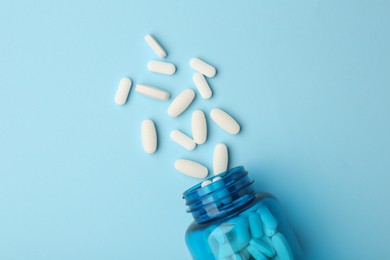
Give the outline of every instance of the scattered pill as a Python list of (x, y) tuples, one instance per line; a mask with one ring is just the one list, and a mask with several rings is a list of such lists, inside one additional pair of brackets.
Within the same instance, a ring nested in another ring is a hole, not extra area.
[(259, 216), (255, 211), (248, 216), (249, 225), (252, 237), (255, 238), (260, 238), (264, 235), (263, 234), (262, 224)]
[(197, 58), (192, 58), (189, 63), (191, 67), (192, 68), (197, 71), (208, 77), (214, 77), (216, 73), (216, 69), (214, 67), (207, 63)]
[(190, 160), (184, 159), (180, 159), (175, 162), (175, 168), (180, 172), (186, 175), (197, 178), (205, 178), (208, 174), (208, 169), (204, 166), (196, 162)]
[(172, 117), (176, 117), (178, 116), (185, 111), (192, 102), (195, 96), (195, 92), (191, 89), (187, 89), (182, 92), (173, 100), (168, 109), (168, 115)]
[(289, 246), (287, 241), (284, 236), (280, 233), (276, 233), (271, 239), (275, 250), (280, 259), (281, 260), (293, 260), (294, 258), (293, 254)]
[(151, 154), (155, 152), (157, 147), (157, 135), (155, 125), (153, 121), (149, 119), (147, 119), (142, 122), (141, 130), (142, 142), (145, 152)]
[(272, 236), (275, 234), (278, 224), (277, 220), (276, 219), (272, 214), (268, 208), (267, 206), (261, 206), (257, 211), (258, 215), (259, 214), (262, 221), (264, 225), (264, 231), (267, 236)]
[(207, 138), (207, 124), (206, 120), (205, 115), (202, 110), (195, 110), (192, 114), (192, 133), (194, 141), (198, 144), (204, 144)]
[[(170, 138), (179, 145), (190, 151), (195, 149), (196, 145), (205, 143), (207, 139), (207, 122), (204, 112), (200, 110), (195, 110), (192, 114), (192, 120), (191, 124), (192, 132), (192, 138), (178, 130), (173, 130), (170, 134)], [(193, 75), (193, 80), (202, 98), (207, 99), (211, 98), (213, 93), (205, 77), (214, 77), (216, 74), (216, 68), (199, 58), (192, 58), (189, 62), (190, 66), (197, 72)], [(146, 153), (150, 154), (155, 152), (158, 144), (156, 126), (152, 120), (146, 118), (141, 125), (141, 134), (143, 147)], [(184, 89), (171, 103), (168, 108), (167, 112), (170, 117), (177, 117), (185, 111), (193, 101), (195, 97), (195, 92), (191, 89)], [(230, 134), (237, 134), (240, 130), (240, 126), (235, 119), (221, 109), (213, 109), (210, 113), (212, 120), (220, 127)], [(208, 169), (204, 166), (196, 162), (185, 159), (180, 159), (175, 162), (175, 168), (182, 173), (197, 178), (205, 178), (208, 174)], [(213, 158), (213, 170), (215, 175), (225, 172), (228, 168), (228, 150), (225, 144), (220, 143), (215, 146)], [(137, 84), (135, 88), (136, 92), (149, 97), (165, 101), (170, 98), (170, 93), (164, 90), (149, 85), (141, 84)], [(176, 73), (176, 66), (172, 63), (155, 60), (152, 60), (147, 63), (148, 70), (154, 72), (169, 75)], [(121, 105), (126, 103), (132, 83), (130, 79), (126, 78), (122, 78), (119, 84), (114, 100), (116, 104)], [(147, 34), (144, 38), (147, 43), (159, 58), (165, 58), (167, 55), (166, 51), (152, 35)], [(220, 203), (227, 204), (233, 200), (225, 188), (217, 189), (223, 182), (215, 184), (217, 188), (215, 196), (220, 198)], [(240, 247), (239, 249), (224, 257), (237, 259), (248, 258), (249, 252), (244, 247)], [(202, 188), (212, 183), (217, 182), (223, 178), (218, 176), (210, 180), (206, 180), (201, 183)], [(276, 233), (277, 229), (264, 224), (264, 232), (268, 235)], [(254, 238), (261, 237), (258, 231), (250, 231)], [(251, 229), (260, 224), (252, 220)], [(245, 225), (249, 225), (250, 220), (248, 223), (245, 218)], [(246, 256), (239, 251), (246, 251)], [(247, 227), (246, 231), (251, 230)], [(257, 219), (261, 218), (257, 215)]]
[(228, 152), (227, 147), (225, 144), (221, 143), (215, 146), (213, 158), (213, 170), (215, 175), (222, 173), (226, 171), (228, 166)]
[(158, 88), (147, 85), (139, 84), (137, 84), (135, 90), (137, 92), (146, 96), (157, 99), (166, 101), (167, 100), (169, 99), (170, 95), (169, 93), (165, 91)]
[(212, 182), (215, 182), (221, 180), (222, 178), (218, 176), (218, 177), (213, 178)]
[(148, 62), (147, 66), (148, 70), (154, 72), (162, 74), (171, 75), (175, 73), (176, 69), (175, 65), (171, 63), (158, 61), (153, 60), (149, 62)]
[(210, 112), (210, 115), (212, 119), (217, 125), (230, 134), (234, 135), (240, 132), (240, 126), (234, 118), (224, 111), (220, 109), (216, 108)]
[(211, 98), (212, 94), (212, 91), (210, 87), (203, 74), (199, 73), (195, 73), (193, 76), (193, 80), (202, 98), (207, 99)]
[(158, 42), (152, 35), (148, 34), (144, 37), (145, 40), (155, 53), (161, 58), (165, 58), (167, 56), (166, 52)]
[(212, 183), (210, 180), (206, 180), (201, 183), (201, 187), (204, 187)]
[(132, 82), (130, 79), (126, 78), (122, 78), (120, 81), (115, 97), (115, 103), (118, 105), (122, 105), (126, 103), (128, 96), (132, 83)]
[(171, 139), (178, 144), (188, 150), (192, 150), (196, 147), (196, 143), (193, 141), (194, 140), (182, 132), (178, 130), (173, 130), (170, 135)]
[(252, 238), (251, 242), (250, 240), (250, 245), (254, 246), (255, 248), (265, 255), (271, 258), (275, 255), (275, 250), (269, 245), (262, 241), (255, 238)]

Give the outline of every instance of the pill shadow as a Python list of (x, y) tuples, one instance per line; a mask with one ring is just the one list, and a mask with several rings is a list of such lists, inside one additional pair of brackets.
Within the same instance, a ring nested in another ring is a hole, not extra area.
[(158, 126), (159, 124), (158, 120), (154, 119), (152, 119), (155, 124), (156, 132), (157, 142), (156, 151), (152, 154), (157, 154), (161, 148), (160, 145), (161, 147), (161, 135), (160, 130), (161, 132), (161, 127)]

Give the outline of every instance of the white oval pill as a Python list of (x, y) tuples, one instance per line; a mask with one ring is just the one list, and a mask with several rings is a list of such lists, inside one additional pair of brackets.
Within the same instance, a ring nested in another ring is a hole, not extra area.
[(204, 144), (207, 138), (207, 124), (206, 120), (205, 115), (201, 110), (195, 110), (192, 115), (192, 133), (194, 141), (198, 144)]
[(154, 37), (149, 34), (147, 34), (144, 38), (145, 40), (155, 53), (161, 58), (165, 58), (167, 56), (166, 52)]
[(213, 178), (212, 182), (215, 182), (221, 180), (219, 179), (223, 179), (222, 178), (218, 176), (218, 177)]
[(214, 77), (216, 73), (216, 69), (214, 67), (207, 63), (197, 58), (192, 58), (189, 63), (191, 67), (192, 68), (197, 71), (208, 77)]
[(205, 178), (208, 174), (208, 169), (204, 166), (196, 162), (190, 160), (184, 159), (180, 159), (175, 162), (175, 168), (180, 172), (186, 175), (197, 178)]
[(153, 60), (153, 61), (148, 62), (147, 66), (148, 70), (154, 72), (169, 75), (171, 75), (175, 73), (176, 69), (175, 65), (171, 63), (158, 61)]
[(221, 143), (215, 146), (213, 158), (213, 170), (215, 175), (222, 173), (226, 171), (228, 166), (228, 152), (227, 147), (225, 144)]
[(130, 79), (126, 78), (122, 78), (120, 81), (116, 94), (115, 99), (115, 103), (118, 105), (122, 105), (126, 103), (128, 96), (132, 83), (132, 82)]
[(196, 143), (193, 140), (193, 139), (186, 135), (182, 132), (178, 130), (173, 130), (170, 135), (171, 139), (175, 142), (183, 147), (188, 150), (192, 150), (196, 147)]
[(211, 98), (212, 94), (212, 91), (210, 87), (203, 74), (199, 73), (195, 73), (193, 76), (193, 80), (202, 98), (207, 99)]
[(170, 95), (169, 93), (161, 89), (147, 85), (139, 84), (137, 84), (135, 90), (137, 92), (146, 96), (157, 99), (166, 101), (167, 100), (169, 99)]
[(173, 100), (168, 109), (168, 115), (172, 117), (176, 117), (183, 113), (191, 103), (193, 100), (195, 96), (195, 92), (191, 89), (187, 89), (182, 92)]
[(240, 132), (240, 126), (234, 118), (224, 111), (220, 109), (216, 108), (217, 109), (213, 109), (210, 113), (210, 115), (213, 121), (220, 127), (227, 132), (234, 135)]
[(155, 125), (152, 120), (148, 119), (147, 119), (142, 122), (141, 129), (142, 142), (145, 152), (151, 154), (155, 152), (157, 147), (157, 135)]
[(201, 187), (204, 187), (212, 183), (210, 180), (206, 180), (201, 183)]

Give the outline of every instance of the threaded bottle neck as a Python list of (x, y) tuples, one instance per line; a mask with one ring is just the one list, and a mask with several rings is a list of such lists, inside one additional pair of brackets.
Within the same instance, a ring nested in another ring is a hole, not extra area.
[[(242, 207), (255, 198), (256, 193), (252, 186), (253, 180), (249, 179), (247, 171), (242, 166), (238, 166), (218, 175), (221, 179), (214, 182), (202, 188), (200, 183), (196, 185), (184, 192), (183, 197), (186, 201), (187, 211), (193, 215), (195, 222), (202, 223), (219, 218), (224, 217), (235, 212), (235, 210)], [(208, 179), (211, 181), (217, 176), (213, 176)]]

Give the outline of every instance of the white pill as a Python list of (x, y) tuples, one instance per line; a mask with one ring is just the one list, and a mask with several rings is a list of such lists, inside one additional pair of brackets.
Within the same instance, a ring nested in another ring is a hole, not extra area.
[(115, 97), (115, 103), (118, 105), (122, 105), (126, 103), (128, 96), (132, 83), (132, 82), (130, 79), (126, 78), (122, 78), (120, 81)]
[(213, 121), (220, 127), (227, 132), (234, 135), (240, 132), (240, 126), (234, 118), (224, 111), (220, 109), (216, 108), (217, 109), (213, 109), (210, 113), (210, 115)]
[(227, 147), (225, 144), (221, 143), (215, 146), (213, 158), (213, 170), (215, 175), (222, 173), (226, 171), (228, 166), (228, 152)]
[(171, 75), (175, 73), (176, 69), (175, 65), (171, 63), (166, 62), (156, 61), (153, 60), (153, 61), (148, 62), (147, 66), (148, 70), (154, 72), (169, 75)]
[(145, 40), (155, 53), (161, 58), (165, 58), (167, 56), (166, 52), (153, 36), (152, 36), (149, 34), (147, 34), (144, 38)]
[(206, 180), (201, 183), (201, 187), (204, 187), (212, 183), (210, 180)]
[(157, 135), (155, 125), (152, 120), (148, 119), (147, 119), (142, 122), (141, 129), (142, 142), (145, 152), (151, 154), (155, 152), (157, 147)]
[(215, 182), (221, 180), (219, 179), (223, 179), (222, 178), (218, 176), (218, 177), (213, 178), (212, 182)]
[(172, 117), (176, 117), (183, 113), (191, 103), (193, 100), (195, 96), (195, 92), (191, 89), (187, 89), (182, 92), (173, 100), (168, 109), (168, 115)]
[(207, 99), (211, 98), (212, 94), (212, 91), (210, 87), (203, 74), (199, 73), (195, 73), (193, 76), (193, 80), (202, 98)]
[(180, 159), (175, 162), (175, 168), (180, 172), (186, 175), (197, 178), (205, 178), (208, 174), (208, 169), (204, 166), (196, 162), (190, 160), (184, 159)]
[(191, 67), (192, 68), (197, 71), (208, 77), (214, 77), (216, 73), (216, 69), (212, 66), (205, 62), (197, 58), (192, 58), (189, 63)]
[(137, 92), (146, 96), (157, 99), (166, 101), (167, 100), (169, 99), (170, 95), (169, 93), (165, 91), (158, 88), (147, 85), (139, 84), (137, 84), (135, 90)]
[(175, 142), (183, 147), (188, 150), (193, 150), (196, 146), (196, 144), (191, 137), (188, 136), (182, 132), (178, 130), (173, 130), (170, 135), (171, 139)]
[(198, 144), (204, 144), (207, 138), (207, 124), (206, 120), (205, 115), (201, 110), (195, 110), (192, 115), (192, 133), (194, 141)]

